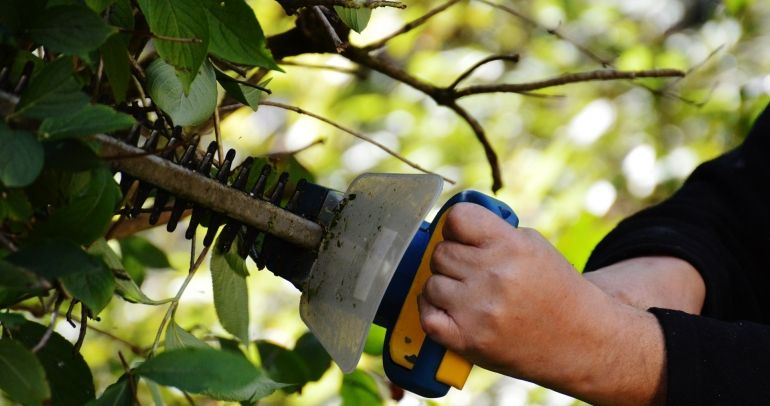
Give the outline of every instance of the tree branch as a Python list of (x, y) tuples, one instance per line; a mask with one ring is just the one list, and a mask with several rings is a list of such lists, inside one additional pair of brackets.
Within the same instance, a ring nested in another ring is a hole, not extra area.
[(389, 40), (406, 33), (420, 26), (430, 19), (434, 16), (442, 12), (463, 0), (450, 0), (442, 5), (430, 10), (422, 16), (407, 23), (397, 30), (383, 38), (367, 45), (362, 47), (367, 51), (372, 51), (384, 47)]
[(326, 29), (328, 36), (331, 40), (337, 53), (342, 52), (348, 45), (346, 41), (342, 41), (335, 29), (332, 25), (327, 17), (324, 13), (324, 10), (319, 6), (313, 6), (312, 8), (322, 23), (323, 27)]
[(267, 158), (271, 159), (280, 158), (288, 156), (292, 156), (299, 153), (318, 145), (321, 145), (325, 143), (325, 138), (319, 138), (309, 144), (294, 150), (286, 151), (274, 152), (266, 155)]
[(359, 68), (351, 68), (328, 65), (316, 64), (293, 61), (281, 60), (279, 63), (284, 66), (290, 66), (306, 68), (312, 69), (327, 70), (347, 74), (353, 75), (358, 77), (363, 78), (364, 76)]
[(365, 8), (371, 9), (383, 7), (389, 7), (402, 9), (406, 8), (406, 4), (393, 0), (366, 0), (362, 1), (350, 0), (277, 0), (287, 14), (290, 15), (296, 14), (299, 10), (321, 6), (330, 7), (337, 6), (356, 9)]
[(372, 56), (366, 50), (361, 48), (349, 47), (342, 55), (359, 64), (370, 68), (419, 90), (430, 97), (438, 104), (451, 109), (468, 123), (477, 139), (481, 143), (492, 172), (492, 190), (495, 192), (501, 188), (503, 184), (498, 157), (491, 145), (482, 126), (466, 111), (456, 103), (457, 97), (453, 94), (453, 90), (449, 88), (442, 88), (423, 81), (409, 74), (405, 71), (379, 57)]
[(541, 29), (550, 34), (574, 46), (582, 53), (590, 59), (600, 64), (606, 68), (612, 67), (612, 61), (601, 57), (583, 45), (567, 37), (556, 28), (549, 28), (543, 26), (533, 19), (510, 7), (505, 5), (499, 4), (486, 0), (475, 0), (479, 2), (507, 13), (516, 17), (531, 27), (537, 29)]
[(449, 89), (453, 89), (457, 87), (460, 83), (468, 77), (477, 69), (487, 63), (499, 60), (509, 61), (510, 62), (517, 63), (520, 58), (518, 54), (503, 54), (499, 55), (493, 55), (483, 59), (472, 66), (456, 78), (454, 82), (448, 86)]
[(536, 90), (574, 83), (594, 81), (625, 80), (630, 80), (640, 78), (653, 78), (680, 77), (686, 75), (682, 71), (674, 69), (653, 69), (649, 70), (629, 71), (603, 70), (598, 70), (566, 74), (556, 77), (538, 81), (513, 84), (475, 85), (462, 88), (452, 92), (455, 98), (460, 98), (472, 95), (491, 93), (499, 93), (503, 92), (514, 93), (530, 92)]
[(497, 192), (503, 185), (501, 172), (498, 157), (487, 137), (485, 131), (479, 122), (469, 113), (455, 102), (447, 105), (447, 106), (466, 121), (473, 131), (477, 139), (481, 144), (483, 148), (492, 173), (492, 184), (491, 188), (493, 192)]
[[(435, 173), (423, 168), (412, 161), (402, 156), (381, 143), (373, 139), (353, 130), (343, 126), (329, 119), (298, 107), (270, 101), (260, 101), (260, 105), (270, 106), (292, 111), (300, 114), (309, 116), (324, 122), (336, 128), (353, 136), (376, 146), (385, 152), (415, 169), (424, 173), (435, 174)], [(455, 184), (455, 181), (440, 175), (447, 183)]]

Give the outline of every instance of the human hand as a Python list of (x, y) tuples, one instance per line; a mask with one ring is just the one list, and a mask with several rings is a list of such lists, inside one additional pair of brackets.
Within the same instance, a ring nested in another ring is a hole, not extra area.
[[(448, 212), (443, 229), (444, 241), (438, 244), (431, 259), (432, 276), (428, 280), (419, 301), (423, 329), (433, 339), (478, 365), (504, 374), (529, 380), (587, 399), (602, 401), (605, 388), (601, 387), (609, 369), (624, 368), (644, 357), (659, 361), (651, 368), (653, 379), (652, 388), (639, 396), (654, 396), (662, 367), (663, 344), (658, 325), (653, 316), (616, 302), (582, 277), (550, 243), (532, 229), (516, 229), (482, 207), (471, 204), (457, 204)], [(634, 354), (627, 360), (625, 342), (642, 337), (645, 348), (658, 355)], [(645, 370), (643, 379), (649, 378), (649, 371)]]

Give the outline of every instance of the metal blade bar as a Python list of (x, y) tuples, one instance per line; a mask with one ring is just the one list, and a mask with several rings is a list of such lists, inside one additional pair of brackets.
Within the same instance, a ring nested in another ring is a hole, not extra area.
[(223, 185), (213, 180), (154, 155), (147, 155), (146, 151), (126, 144), (107, 135), (98, 134), (92, 138), (100, 143), (102, 157), (108, 159), (115, 169), (126, 173), (136, 178), (154, 185), (175, 195), (225, 215), (257, 229), (300, 247), (314, 250), (318, 247), (323, 236), (323, 228), (317, 224), (263, 200), (251, 198), (243, 192)]

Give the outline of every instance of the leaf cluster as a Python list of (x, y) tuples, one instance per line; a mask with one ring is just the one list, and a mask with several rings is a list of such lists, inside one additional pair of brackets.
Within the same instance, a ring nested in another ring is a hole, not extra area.
[[(269, 91), (264, 76), (270, 70), (281, 71), (268, 49), (265, 36), (252, 8), (243, 0), (9, 0), (0, 2), (0, 282), (0, 389), (6, 397), (23, 404), (134, 404), (139, 380), (146, 379), (153, 394), (159, 384), (218, 399), (253, 402), (281, 387), (295, 392), (308, 382), (316, 380), (331, 366), (328, 356), (311, 336), (302, 337), (293, 351), (267, 342), (256, 344), (264, 354), (261, 367), (237, 348), (250, 346), (249, 340), (245, 265), (240, 257), (231, 253), (216, 253), (212, 259), (215, 306), (223, 326), (240, 341), (224, 341), (216, 349), (180, 327), (171, 316), (165, 332), (165, 350), (160, 355), (137, 346), (131, 348), (145, 361), (135, 368), (126, 367), (123, 375), (97, 399), (90, 370), (79, 353), (90, 320), (95, 320), (116, 296), (128, 302), (154, 306), (168, 305), (172, 316), (179, 298), (150, 299), (140, 288), (148, 270), (171, 268), (164, 252), (142, 237), (129, 236), (112, 245), (104, 239), (119, 209), (133, 190), (127, 180), (120, 185), (91, 135), (104, 133), (134, 141), (154, 130), (167, 134), (177, 130), (190, 143), (211, 127), (216, 107), (225, 99), (242, 103), (256, 110), (262, 96)], [(80, 337), (74, 345), (51, 330), (59, 317), (80, 325)], [(300, 366), (301, 375), (287, 373), (286, 365)], [(30, 315), (43, 322), (50, 314), (49, 327), (27, 319)], [(79, 306), (80, 317), (71, 315)]]

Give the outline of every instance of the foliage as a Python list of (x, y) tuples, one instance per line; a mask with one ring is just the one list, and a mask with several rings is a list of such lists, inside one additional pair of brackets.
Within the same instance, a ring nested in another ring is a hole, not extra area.
[[(446, 193), (463, 188), (494, 189), (517, 210), (524, 224), (541, 229), (579, 268), (595, 242), (622, 216), (667, 196), (697, 163), (737, 144), (770, 93), (766, 39), (770, 8), (763, 2), (732, 0), (701, 13), (697, 22), (673, 19), (701, 2), (670, 1), (644, 8), (627, 2), (538, 0), (528, 3), (479, 0), (413, 1), (406, 10), (369, 8), (376, 2), (343, 1), (329, 2), (275, 0), (7, 0), (0, 2), (0, 301), (3, 336), (0, 342), (0, 391), (8, 398), (24, 404), (131, 404), (155, 400), (175, 402), (182, 396), (253, 402), (266, 395), (278, 400), (319, 402), (336, 395), (346, 404), (384, 402), (378, 341), (373, 333), (360, 369), (341, 379), (320, 345), (299, 323), (296, 292), (258, 272), (232, 252), (214, 252), (208, 265), (178, 235), (146, 229), (146, 218), (126, 219), (121, 207), (136, 188), (118, 183), (92, 134), (108, 133), (120, 138), (181, 131), (186, 142), (215, 137), (244, 156), (259, 155), (291, 172), (291, 179), (314, 176), (320, 184), (342, 189), (353, 176), (364, 171), (403, 172), (406, 160), (457, 181)], [(686, 70), (686, 77), (668, 81), (657, 78), (556, 88), (536, 83), (568, 73), (653, 71), (659, 67)], [(334, 136), (324, 123), (264, 104), (268, 93), (341, 124), (365, 140)], [(468, 384), (474, 400), (494, 400), (508, 385), (480, 372)], [(316, 134), (325, 136), (326, 147), (305, 148)], [(366, 140), (373, 140), (395, 152), (390, 155)], [(401, 23), (420, 21), (403, 30)]]

